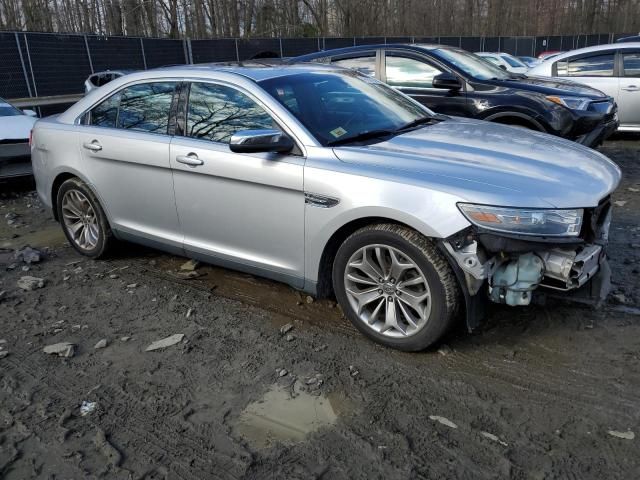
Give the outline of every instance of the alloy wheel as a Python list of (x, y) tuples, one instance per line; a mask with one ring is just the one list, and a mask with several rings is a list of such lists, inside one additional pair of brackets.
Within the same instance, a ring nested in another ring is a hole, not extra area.
[(66, 191), (62, 200), (62, 214), (64, 225), (70, 236), (78, 247), (84, 250), (92, 250), (97, 246), (99, 239), (99, 227), (97, 217), (94, 209), (87, 197), (81, 191), (74, 189)]
[(382, 244), (366, 245), (358, 250), (348, 260), (344, 275), (344, 282), (348, 300), (360, 320), (377, 333), (388, 337), (403, 338), (414, 335), (427, 324), (431, 311), (431, 295), (429, 286), (425, 276), (415, 261), (397, 248)]

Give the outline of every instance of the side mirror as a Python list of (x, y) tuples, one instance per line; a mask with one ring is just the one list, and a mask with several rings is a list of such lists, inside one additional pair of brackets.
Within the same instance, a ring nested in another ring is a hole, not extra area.
[(21, 111), (26, 115), (32, 117), (37, 117), (37, 113), (33, 110), (29, 109), (25, 109)]
[(432, 81), (432, 87), (435, 88), (453, 90), (459, 90), (462, 88), (462, 84), (457, 76), (449, 72), (445, 72), (435, 76)]
[(267, 152), (286, 153), (290, 152), (294, 147), (294, 141), (280, 130), (264, 129), (262, 130), (245, 130), (239, 131), (232, 135), (229, 145), (230, 150), (236, 153), (246, 153)]
[(499, 67), (500, 68), (506, 71), (507, 71), (507, 67), (504, 65), (500, 64)]

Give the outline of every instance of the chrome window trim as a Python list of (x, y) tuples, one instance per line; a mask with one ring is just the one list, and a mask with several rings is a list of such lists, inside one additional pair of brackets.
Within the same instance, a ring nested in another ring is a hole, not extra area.
[[(118, 89), (109, 92), (94, 102), (75, 118), (73, 125), (83, 127), (98, 128), (108, 130), (136, 132), (171, 137), (177, 137), (175, 135), (124, 129), (113, 127), (104, 127), (89, 125), (83, 125), (81, 122), (82, 118), (90, 111), (105, 100), (131, 86), (148, 83), (162, 83), (166, 82), (187, 83), (212, 83), (230, 87), (240, 91), (248, 96), (262, 107), (270, 115), (275, 119), (277, 123), (294, 141), (302, 153), (301, 156), (306, 159), (308, 155), (306, 145), (292, 130), (286, 121), (271, 108), (244, 87), (223, 79), (215, 79), (197, 76), (180, 76), (172, 77), (159, 77), (150, 79), (134, 80), (122, 85)], [(314, 146), (320, 146), (320, 144), (310, 132), (290, 113), (290, 120), (295, 122), (296, 126), (302, 130), (308, 137), (314, 141)], [(268, 93), (256, 82), (246, 79), (250, 81), (266, 95), (270, 97)], [(217, 143), (228, 146), (228, 144), (206, 140), (211, 143)], [(195, 139), (192, 137), (182, 136), (180, 137), (203, 141), (200, 139)], [(247, 77), (237, 75), (245, 79)], [(274, 98), (273, 102), (278, 102)]]

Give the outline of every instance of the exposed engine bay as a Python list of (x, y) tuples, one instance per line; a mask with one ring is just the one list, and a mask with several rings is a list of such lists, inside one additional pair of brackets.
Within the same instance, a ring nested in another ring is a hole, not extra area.
[[(572, 238), (534, 237), (507, 235), (484, 231), (474, 226), (443, 242), (443, 246), (463, 274), (468, 296), (476, 296), (486, 287), (486, 293), (492, 302), (516, 306), (531, 304), (535, 290), (544, 289), (558, 293), (575, 291), (584, 286), (598, 274), (606, 260), (605, 248), (608, 240), (608, 233), (611, 217), (611, 209), (608, 199), (599, 206), (587, 212), (588, 216), (579, 237)], [(601, 287), (591, 303), (598, 304), (607, 296)], [(608, 265), (603, 270), (602, 275), (608, 275)], [(609, 288), (608, 278), (602, 284)]]

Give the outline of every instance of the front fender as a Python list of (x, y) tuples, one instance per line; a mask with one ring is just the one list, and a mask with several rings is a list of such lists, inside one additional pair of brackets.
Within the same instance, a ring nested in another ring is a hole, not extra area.
[(460, 199), (450, 193), (428, 189), (415, 185), (405, 184), (401, 185), (385, 180), (320, 169), (306, 167), (305, 176), (305, 192), (325, 195), (340, 200), (333, 207), (325, 208), (311, 204), (305, 204), (305, 277), (311, 282), (317, 282), (320, 264), (325, 247), (336, 232), (353, 222), (361, 222), (389, 221), (404, 224), (430, 238), (446, 238), (469, 226), (469, 222), (458, 210), (456, 204)]

